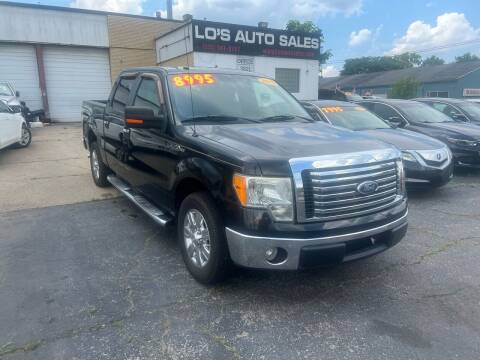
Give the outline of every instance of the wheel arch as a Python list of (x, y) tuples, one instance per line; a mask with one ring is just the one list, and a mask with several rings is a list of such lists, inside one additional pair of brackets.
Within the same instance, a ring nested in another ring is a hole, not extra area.
[(223, 199), (223, 192), (225, 181), (225, 177), (220, 169), (209, 161), (201, 158), (191, 158), (183, 160), (177, 164), (176, 171), (177, 175), (174, 187), (174, 201), (175, 211), (178, 211), (181, 203), (186, 197), (192, 193), (200, 191), (205, 191), (209, 193), (217, 204), (221, 204)]

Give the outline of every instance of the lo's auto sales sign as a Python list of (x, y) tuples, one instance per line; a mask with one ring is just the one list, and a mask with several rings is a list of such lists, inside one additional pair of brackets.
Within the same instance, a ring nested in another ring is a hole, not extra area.
[(291, 58), (310, 59), (314, 60), (319, 59), (320, 51), (320, 43), (319, 34), (290, 32), (282, 30), (238, 25), (198, 20), (192, 20), (193, 40), (193, 47), (194, 51), (227, 54), (258, 56), (282, 57)]

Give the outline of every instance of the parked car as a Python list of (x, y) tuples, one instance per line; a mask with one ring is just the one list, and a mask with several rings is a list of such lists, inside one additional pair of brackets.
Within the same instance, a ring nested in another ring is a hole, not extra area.
[(346, 92), (338, 89), (334, 90), (328, 89), (322, 89), (322, 88), (318, 90), (318, 99), (328, 100), (347, 101), (354, 101), (363, 100), (362, 96), (352, 92)]
[(427, 135), (435, 138), (443, 142), (448, 145), (453, 154), (454, 162), (456, 166), (480, 167), (480, 127), (472, 124), (456, 122), (447, 116), (425, 104), (415, 101), (391, 99), (376, 100), (365, 100), (358, 103), (360, 104), (395, 126)]
[(315, 122), (295, 98), (270, 78), (233, 70), (150, 67), (126, 69), (117, 78), (108, 101), (84, 101), (82, 113), (84, 144), (89, 151), (93, 180), (99, 186), (106, 186), (109, 182), (162, 226), (176, 225), (179, 243), (186, 266), (195, 279), (203, 283), (219, 281), (227, 272), (230, 261), (243, 267), (290, 270), (329, 265), (358, 259), (376, 254), (393, 246), (404, 237), (407, 227), (407, 200), (404, 187), (404, 170), (399, 150), (374, 138)]
[(477, 125), (480, 125), (480, 104), (470, 102), (465, 100), (449, 98), (419, 98), (415, 100), (426, 104), (443, 113), (451, 118), (456, 121), (465, 122), (470, 122)]
[(380, 118), (357, 104), (337, 101), (322, 101), (307, 101), (301, 102), (312, 117), (335, 126), (361, 132), (393, 145), (402, 151), (407, 182), (416, 183), (427, 183), (437, 187), (447, 184), (453, 175), (453, 165), (451, 152), (445, 144), (428, 136), (403, 129), (396, 129)]
[(3, 149), (11, 145), (16, 145), (19, 147), (26, 147), (30, 145), (32, 137), (31, 132), (26, 122), (20, 113), (16, 113), (2, 101), (0, 101), (0, 149)]
[(11, 83), (4, 81), (0, 81), (0, 101), (2, 101), (6, 104), (16, 113), (21, 112), (22, 108), (20, 101), (20, 92), (16, 91)]

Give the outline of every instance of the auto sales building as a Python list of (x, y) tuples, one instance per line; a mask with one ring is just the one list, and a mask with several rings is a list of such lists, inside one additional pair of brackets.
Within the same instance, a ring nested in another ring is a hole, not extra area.
[(156, 64), (155, 51), (155, 38), (161, 33), (167, 32), (179, 26), (183, 22), (152, 17), (129, 15), (61, 7), (17, 3), (0, 1), (0, 81), (11, 82), (31, 110), (44, 109), (51, 120), (60, 122), (79, 121), (82, 101), (86, 99), (104, 99), (108, 97), (112, 82), (123, 68), (133, 66), (151, 66)]
[(318, 81), (320, 46), (319, 34), (294, 33), (282, 30), (268, 28), (265, 23), (260, 23), (258, 27), (221, 23), (202, 20), (191, 20), (174, 30), (158, 37), (156, 43), (157, 65), (170, 66), (206, 67), (235, 69), (253, 72), (274, 78), (285, 88), (299, 99), (316, 99), (318, 91)]
[(314, 98), (317, 91), (318, 59), (320, 48), (318, 35), (298, 34), (261, 27), (252, 27), (192, 20), (183, 21), (144, 16), (122, 14), (62, 7), (0, 1), (0, 81), (11, 82), (31, 110), (44, 109), (48, 118), (57, 122), (67, 122), (80, 121), (81, 105), (84, 99), (107, 99), (112, 83), (122, 69), (129, 67), (162, 65), (222, 67), (248, 70), (274, 77), (300, 99)]

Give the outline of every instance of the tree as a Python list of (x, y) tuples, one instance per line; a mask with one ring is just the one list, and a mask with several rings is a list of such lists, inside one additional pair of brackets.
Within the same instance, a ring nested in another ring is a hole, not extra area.
[(417, 92), (419, 84), (414, 77), (410, 77), (397, 81), (393, 86), (388, 96), (389, 98), (402, 99), (409, 99), (413, 98), (417, 96)]
[(351, 75), (365, 73), (377, 72), (410, 68), (421, 64), (421, 56), (416, 53), (404, 53), (404, 54), (392, 56), (362, 57), (358, 58), (348, 59), (345, 62), (341, 75)]
[(295, 32), (316, 33), (321, 33), (321, 31), (318, 26), (311, 21), (300, 22), (299, 20), (289, 20), (286, 26), (286, 30)]
[(469, 52), (466, 53), (460, 56), (455, 57), (455, 61), (458, 63), (465, 62), (473, 61), (477, 61), (480, 60), (480, 58), (476, 55)]
[(422, 67), (436, 65), (441, 65), (445, 64), (445, 60), (434, 55), (431, 56), (423, 60), (421, 65)]
[(420, 66), (422, 62), (422, 56), (417, 53), (411, 52), (407, 52), (399, 55), (394, 55), (393, 58), (394, 59), (405, 64), (405, 67), (409, 67)]
[[(300, 22), (299, 20), (289, 20), (286, 26), (286, 30), (294, 32), (312, 33), (317, 34), (320, 40), (320, 44), (324, 43), (324, 38), (322, 30), (315, 24), (311, 21)], [(319, 63), (324, 64), (332, 55), (331, 50), (327, 50), (320, 53)]]

